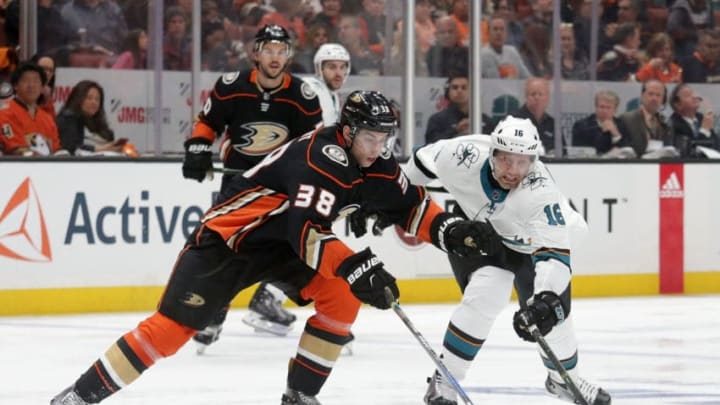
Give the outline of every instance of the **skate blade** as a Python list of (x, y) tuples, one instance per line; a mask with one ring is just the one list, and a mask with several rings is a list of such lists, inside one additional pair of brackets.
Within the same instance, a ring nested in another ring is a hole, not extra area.
[(209, 345), (204, 344), (200, 343), (197, 343), (196, 352), (197, 355), (203, 355)]
[(270, 333), (274, 335), (283, 337), (288, 335), (293, 326), (286, 326), (282, 325), (272, 322), (264, 320), (253, 318), (247, 317), (242, 319), (243, 323), (247, 324), (249, 326), (254, 328), (256, 332), (265, 332)]

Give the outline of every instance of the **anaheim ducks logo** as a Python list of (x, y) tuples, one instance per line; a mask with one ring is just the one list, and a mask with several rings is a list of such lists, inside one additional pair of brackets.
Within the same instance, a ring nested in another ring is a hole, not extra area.
[(182, 303), (183, 303), (188, 306), (197, 308), (202, 306), (205, 304), (205, 300), (203, 297), (196, 293), (190, 292), (186, 292), (184, 298), (183, 296)]
[(239, 136), (239, 141), (233, 145), (233, 149), (242, 154), (254, 156), (262, 156), (274, 150), (279, 146), (286, 143), (288, 139), (289, 132), (286, 126), (273, 122), (253, 122), (240, 125), (246, 132)]

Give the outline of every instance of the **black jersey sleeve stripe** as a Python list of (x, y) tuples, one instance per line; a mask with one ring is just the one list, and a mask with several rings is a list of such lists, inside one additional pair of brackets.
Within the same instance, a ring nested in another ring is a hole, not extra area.
[(416, 167), (427, 177), (431, 179), (437, 179), (437, 176), (425, 167), (421, 160), (418, 158), (417, 153), (413, 153), (413, 161)]

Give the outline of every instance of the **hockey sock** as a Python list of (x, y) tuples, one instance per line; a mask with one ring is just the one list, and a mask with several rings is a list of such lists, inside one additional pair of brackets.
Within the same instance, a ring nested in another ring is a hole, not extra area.
[[(548, 344), (560, 361), (566, 370), (573, 376), (576, 371), (576, 367), (578, 362), (578, 356), (577, 343), (571, 315), (563, 322), (555, 326), (545, 337)], [(555, 381), (562, 381), (562, 380), (551, 361), (545, 357), (544, 352), (538, 350), (544, 365), (548, 370)]]
[(466, 333), (461, 330), (450, 321), (447, 328), (443, 342), (443, 361), (449, 369), (458, 380), (463, 380), (472, 362), (485, 341), (472, 336)]
[(114, 344), (76, 381), (75, 386), (79, 395), (88, 403), (97, 403), (101, 401), (137, 379), (144, 371), (160, 359), (172, 355), (194, 335), (195, 331), (191, 328), (185, 327), (159, 313), (156, 313), (140, 323), (137, 328), (125, 334)]
[(290, 362), (288, 376), (288, 387), (311, 396), (317, 395), (328, 377), (348, 337), (321, 330), (312, 326), (308, 322), (301, 337), (296, 355)]

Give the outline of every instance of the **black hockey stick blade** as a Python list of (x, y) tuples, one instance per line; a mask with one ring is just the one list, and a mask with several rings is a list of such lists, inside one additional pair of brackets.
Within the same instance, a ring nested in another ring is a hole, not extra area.
[(536, 325), (532, 324), (527, 327), (528, 330), (539, 345), (544, 353), (550, 360), (575, 398), (575, 403), (581, 405), (589, 405), (587, 401), (582, 394), (575, 383), (569, 375), (562, 364), (559, 360), (546, 341), (539, 330)]
[(385, 293), (388, 304), (390, 303), (393, 310), (407, 327), (433, 361), (439, 371), (450, 383), (466, 405), (474, 405), (465, 391), (444, 364), (441, 359), (432, 348), (431, 346), (407, 316), (400, 306), (399, 301), (395, 299), (391, 291), (388, 287), (385, 287)]

